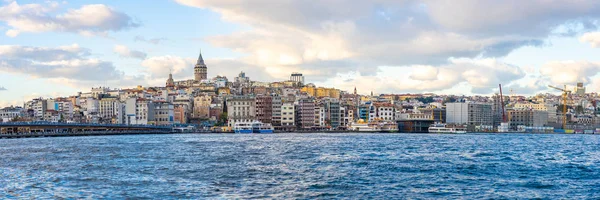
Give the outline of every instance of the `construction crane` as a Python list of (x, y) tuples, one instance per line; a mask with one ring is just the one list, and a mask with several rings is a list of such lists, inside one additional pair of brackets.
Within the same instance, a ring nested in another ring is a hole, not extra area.
[(505, 123), (507, 122), (507, 119), (505, 111), (503, 96), (502, 90), (502, 86), (503, 85), (499, 84), (500, 98), (501, 107), (502, 111), (502, 122)]
[(564, 89), (561, 89), (561, 88), (549, 85), (548, 87), (564, 92), (562, 93), (563, 101), (563, 121), (562, 119), (563, 125), (563, 129), (566, 130), (566, 125), (567, 117), (566, 119), (567, 105), (567, 99), (568, 95), (572, 92), (569, 90), (568, 91), (566, 85), (564, 85)]

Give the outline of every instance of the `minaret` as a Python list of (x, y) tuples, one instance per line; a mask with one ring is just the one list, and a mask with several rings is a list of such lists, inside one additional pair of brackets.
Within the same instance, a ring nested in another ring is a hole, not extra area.
[(194, 68), (194, 80), (197, 81), (206, 80), (207, 78), (207, 67), (204, 62), (201, 52), (200, 53), (197, 62)]
[(354, 91), (354, 95), (357, 95), (357, 90), (355, 86)]

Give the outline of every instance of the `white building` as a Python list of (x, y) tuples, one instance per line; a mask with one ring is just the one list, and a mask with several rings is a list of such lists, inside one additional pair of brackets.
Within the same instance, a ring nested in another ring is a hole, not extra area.
[(492, 104), (482, 103), (476, 103), (469, 102), (465, 103), (446, 103), (446, 111), (447, 123), (454, 124), (462, 124), (473, 125), (477, 126), (480, 125), (492, 125), (493, 119)]
[(375, 104), (371, 104), (369, 114), (369, 121), (382, 120), (387, 121), (391, 121), (395, 120), (395, 108), (392, 104), (388, 103), (373, 103)]
[(0, 118), (2, 121), (3, 122), (9, 122), (13, 119), (17, 117), (21, 117), (23, 112), (23, 108), (19, 107), (5, 107), (7, 108), (0, 109)]
[(154, 109), (155, 107), (152, 101), (147, 99), (142, 99), (130, 98), (125, 101), (125, 117), (124, 124), (138, 124), (145, 125), (154, 120), (154, 113), (155, 115)]
[(118, 109), (120, 105), (120, 102), (116, 99), (118, 98), (103, 98), (100, 100), (98, 100), (98, 116), (103, 119), (101, 120), (106, 123), (111, 123), (112, 119), (115, 118), (116, 120), (118, 113)]
[(237, 122), (250, 122), (256, 119), (256, 101), (254, 97), (249, 97), (241, 96), (239, 97), (234, 97), (227, 100), (228, 126), (232, 127)]
[(325, 107), (322, 105), (319, 105), (315, 106), (315, 127), (321, 127), (321, 128), (325, 127), (325, 120), (326, 116)]
[(289, 102), (285, 103), (283, 103), (281, 109), (281, 122), (282, 126), (291, 127), (291, 126), (295, 126), (294, 122), (295, 122), (294, 104)]
[(74, 107), (73, 103), (69, 101), (57, 101), (56, 100), (54, 109), (57, 111), (58, 111), (64, 115), (66, 117), (71, 118), (73, 117), (73, 113)]

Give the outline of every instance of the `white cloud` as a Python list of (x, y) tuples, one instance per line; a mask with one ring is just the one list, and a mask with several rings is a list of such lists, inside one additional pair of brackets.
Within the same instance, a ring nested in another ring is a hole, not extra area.
[[(162, 56), (150, 57), (144, 60), (141, 64), (145, 69), (144, 71), (149, 75), (151, 79), (158, 79), (163, 83), (167, 78), (170, 71), (173, 75), (175, 79), (180, 80), (191, 79), (194, 77), (193, 73), (194, 73), (193, 69), (197, 58), (173, 56), (171, 55)], [(274, 77), (270, 75), (266, 68), (260, 67), (249, 62), (235, 59), (215, 59), (209, 58), (204, 61), (208, 68), (208, 73), (209, 77), (213, 77), (217, 75), (226, 76), (232, 80), (239, 72), (244, 71), (254, 80), (265, 81), (273, 80)]]
[(28, 32), (35, 33), (52, 31), (59, 32), (69, 32), (78, 33), (84, 35), (106, 35), (108, 31), (119, 31), (125, 29), (139, 26), (139, 23), (133, 21), (131, 17), (124, 13), (115, 10), (105, 5), (101, 4), (85, 5), (78, 9), (71, 9), (62, 14), (54, 15), (55, 11), (59, 8), (59, 4), (55, 2), (49, 2), (45, 5), (39, 4), (27, 4), (21, 5), (14, 1), (0, 7), (0, 21), (4, 21), (11, 29), (6, 32), (6, 36), (15, 37), (21, 33)]
[(115, 48), (114, 46), (113, 51), (122, 57), (132, 58), (139, 59), (145, 59), (147, 56), (147, 54), (141, 51), (134, 50), (130, 50), (129, 48), (123, 45), (115, 45)]
[(586, 33), (581, 36), (580, 39), (581, 42), (590, 43), (590, 45), (595, 48), (596, 48), (600, 47), (600, 32), (588, 32), (590, 33)]
[(173, 78), (178, 78), (185, 79), (193, 77), (193, 68), (196, 61), (192, 58), (184, 58), (176, 56), (167, 55), (165, 56), (151, 57), (142, 61), (141, 65), (145, 67), (147, 72), (154, 78), (164, 78), (165, 80), (170, 71), (175, 77)]
[(437, 67), (431, 66), (416, 65), (397, 67), (380, 67), (378, 73), (366, 76), (356, 72), (345, 73), (341, 73), (325, 83), (335, 85), (345, 90), (350, 91), (355, 86), (361, 91), (378, 91), (378, 93), (403, 91), (401, 92), (430, 92), (443, 90), (453, 88), (460, 84), (467, 83), (471, 88), (471, 93), (482, 94), (488, 94), (493, 92), (500, 83), (509, 83), (522, 78), (526, 75), (519, 67), (501, 62), (495, 59), (451, 59), (449, 64)]
[[(489, 92), (500, 83), (507, 84), (524, 77), (526, 73), (519, 67), (503, 63), (501, 58), (515, 49), (525, 46), (541, 46), (549, 36), (564, 35), (596, 29), (600, 14), (600, 2), (591, 0), (576, 1), (560, 0), (549, 1), (543, 0), (522, 1), (514, 0), (471, 0), (461, 1), (443, 0), (439, 1), (423, 0), (397, 1), (393, 0), (359, 1), (346, 0), (309, 2), (294, 0), (282, 0), (278, 1), (258, 0), (250, 2), (235, 0), (175, 0), (180, 4), (214, 11), (221, 14), (224, 20), (249, 26), (251, 30), (210, 37), (206, 40), (215, 46), (227, 48), (249, 55), (241, 59), (245, 62), (264, 67), (271, 77), (283, 77), (291, 71), (302, 71), (312, 81), (342, 84), (346, 83), (346, 78), (331, 78), (332, 74), (347, 75), (349, 71), (357, 74), (368, 82), (379, 81), (399, 82), (379, 77), (383, 68), (411, 69), (407, 80), (400, 83), (402, 87), (394, 88), (400, 91), (437, 90), (446, 89), (458, 83), (467, 84), (475, 94)], [(493, 72), (499, 75), (489, 75)]]
[(119, 71), (112, 63), (93, 58), (89, 58), (90, 53), (88, 49), (82, 48), (76, 44), (68, 46), (52, 47), (36, 47), (12, 45), (0, 45), (0, 71), (7, 73), (17, 73), (29, 75), (34, 77), (49, 78), (66, 78), (80, 80), (116, 80), (123, 77), (123, 72)]
[(578, 82), (589, 83), (591, 82), (590, 78), (596, 75), (600, 72), (600, 63), (596, 62), (580, 61), (553, 61), (547, 63), (540, 68), (540, 74), (548, 78), (554, 84), (567, 84), (574, 85)]
[(150, 38), (146, 39), (145, 37), (141, 36), (136, 36), (134, 39), (134, 41), (138, 42), (144, 42), (156, 45), (168, 40), (165, 38)]

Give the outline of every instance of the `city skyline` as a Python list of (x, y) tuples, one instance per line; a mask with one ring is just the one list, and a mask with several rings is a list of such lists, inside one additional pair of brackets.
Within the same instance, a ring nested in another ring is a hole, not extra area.
[[(235, 1), (187, 0), (157, 1), (141, 10), (135, 2), (102, 1), (72, 2), (68, 1), (54, 2), (20, 1), (5, 0), (0, 5), (0, 41), (0, 106), (17, 105), (34, 97), (48, 97), (67, 96), (96, 87), (126, 88), (138, 85), (149, 86), (163, 86), (171, 71), (175, 80), (193, 79), (198, 53), (201, 49), (208, 68), (208, 78), (223, 74), (231, 80), (242, 70), (255, 80), (269, 82), (287, 80), (292, 71), (304, 74), (308, 83), (350, 91), (356, 86), (360, 94), (377, 93), (420, 93), (433, 92), (441, 94), (493, 94), (500, 83), (518, 94), (530, 95), (541, 92), (555, 92), (545, 86), (566, 84), (572, 87), (582, 81), (591, 93), (600, 90), (600, 60), (597, 56), (600, 38), (597, 28), (600, 8), (600, 4), (594, 1), (513, 2), (497, 1), (469, 1), (458, 3), (450, 1), (362, 2), (343, 1), (308, 3), (300, 1), (261, 1), (246, 4)], [(516, 13), (517, 8), (527, 9)], [(450, 10), (466, 11), (457, 13)]]

